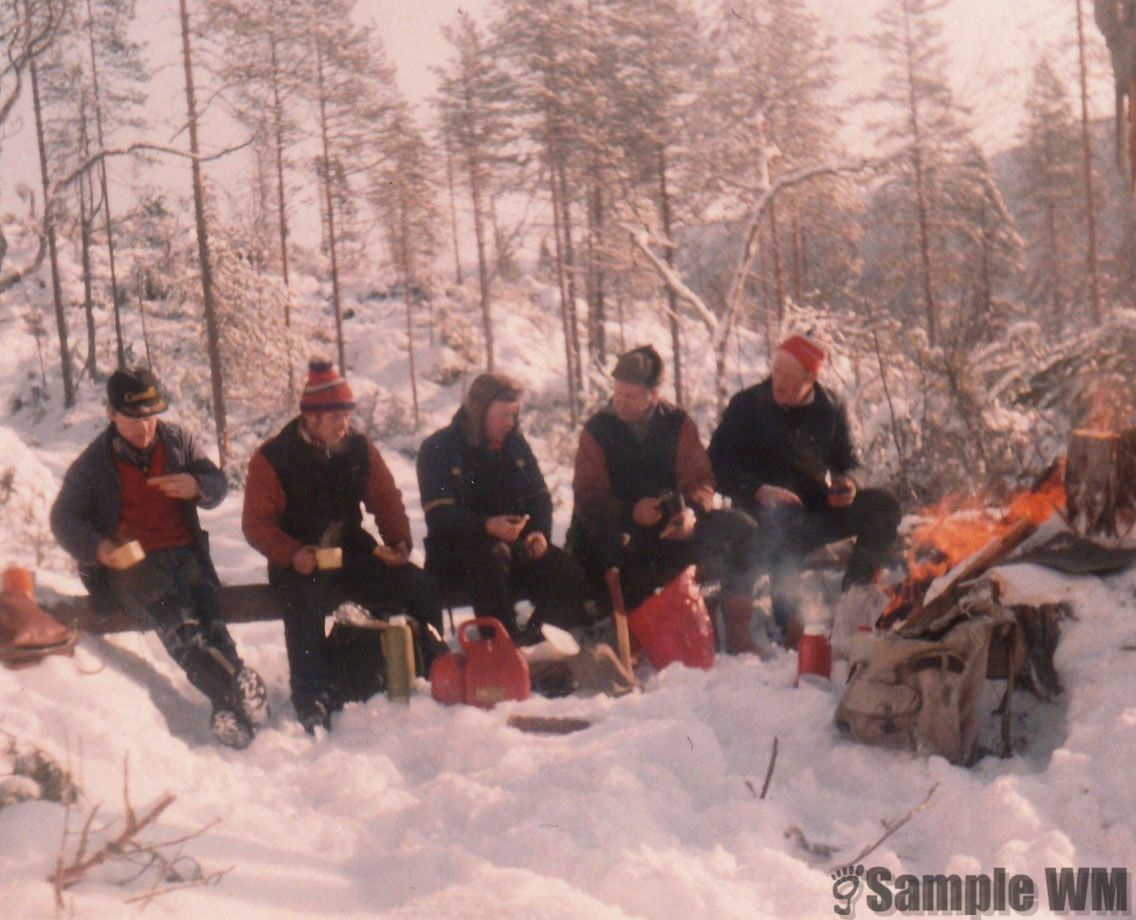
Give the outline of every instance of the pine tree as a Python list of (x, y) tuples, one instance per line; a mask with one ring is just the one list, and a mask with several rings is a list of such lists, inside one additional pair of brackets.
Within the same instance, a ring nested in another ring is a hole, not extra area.
[[(0, 147), (3, 142), (3, 130), (28, 85), (31, 65), (52, 49), (61, 25), (65, 8), (53, 0), (18, 0), (0, 5), (0, 45), (5, 51), (0, 63)], [(31, 260), (5, 273), (2, 271), (8, 251), (8, 241), (0, 228), (0, 294), (19, 283), (40, 267), (47, 248), (46, 234), (42, 232), (45, 225), (41, 222), (40, 246)]]
[(1080, 144), (1076, 120), (1066, 90), (1047, 59), (1043, 58), (1035, 65), (1032, 83), (1026, 98), (1026, 117), (1020, 133), (1027, 180), (1023, 185), (1026, 218), (1030, 241), (1027, 292), (1031, 301), (1042, 306), (1051, 326), (1059, 331), (1066, 316), (1072, 315), (1073, 299), (1079, 273), (1072, 249), (1081, 238), (1083, 207), (1079, 162)]
[(392, 261), (396, 268), (402, 288), (406, 320), (407, 346), (415, 431), (419, 426), (419, 408), (414, 343), (413, 309), (424, 288), (425, 275), (438, 252), (437, 230), (438, 214), (436, 202), (438, 182), (433, 169), (435, 155), (414, 123), (405, 104), (400, 104), (395, 109), (387, 142), (386, 159), (373, 173), (370, 197), (386, 233)]
[(435, 103), (439, 113), (443, 135), (460, 165), (459, 171), (470, 195), (477, 256), (479, 296), (483, 327), (486, 368), (492, 372), (495, 362), (488, 241), (493, 175), (506, 156), (514, 137), (508, 106), (513, 90), (507, 75), (497, 62), (494, 51), (470, 15), (463, 13), (456, 27), (443, 28), (443, 34), (453, 47), (454, 57), (449, 70), (439, 71), (438, 95)]
[[(93, 143), (96, 148), (103, 149), (114, 139), (117, 130), (138, 124), (138, 111), (147, 98), (143, 87), (149, 76), (142, 60), (142, 46), (129, 37), (129, 27), (135, 16), (135, 0), (84, 0), (84, 9), (79, 11), (86, 37), (89, 60), (86, 75), (90, 85), (91, 106), (94, 116)], [(119, 367), (125, 363), (125, 347), (123, 339), (115, 245), (113, 207), (108, 178), (108, 166), (104, 157), (98, 162), (98, 183), (108, 261), (109, 289), (115, 328), (116, 356)]]
[(311, 53), (314, 64), (315, 79), (311, 87), (318, 134), (317, 174), (321, 185), (321, 201), (331, 280), (338, 360), (343, 373), (347, 372), (341, 289), (341, 259), (345, 218), (349, 218), (356, 195), (353, 185), (367, 172), (370, 164), (384, 155), (372, 148), (388, 129), (394, 106), (394, 71), (374, 30), (353, 24), (351, 0), (310, 0)]
[(514, 99), (516, 116), (531, 145), (538, 151), (550, 200), (556, 274), (565, 344), (568, 398), (572, 424), (579, 419), (583, 377), (576, 302), (576, 264), (571, 206), (573, 198), (569, 174), (579, 150), (582, 88), (594, 62), (589, 53), (584, 26), (587, 22), (580, 4), (571, 0), (560, 0), (538, 5), (519, 0), (503, 0), (494, 31), (517, 87)]
[[(230, 93), (237, 118), (255, 134), (259, 149), (257, 166), (262, 172), (262, 181), (272, 176), (276, 233), (277, 265), (285, 288), (290, 285), (288, 173), (292, 165), (289, 153), (299, 140), (298, 111), (305, 86), (312, 81), (310, 46), (304, 5), (285, 0), (212, 0), (205, 31), (222, 46), (217, 77)], [(283, 299), (283, 326), (292, 327), (291, 298)], [(295, 394), (295, 368), (289, 359), (288, 392)]]
[[(676, 179), (687, 156), (688, 119), (706, 57), (698, 38), (699, 23), (691, 7), (683, 0), (605, 0), (608, 40), (614, 59), (604, 96), (609, 100), (608, 148), (620, 151), (621, 179), (652, 203), (664, 245), (663, 258), (672, 270), (677, 262), (677, 234), (689, 210), (681, 201), (682, 196)], [(668, 317), (672, 348), (671, 363), (676, 402), (685, 402), (683, 365), (679, 319), (680, 304), (674, 289), (667, 287)]]
[(221, 467), (227, 464), (230, 445), (225, 400), (223, 363), (221, 353), (220, 333), (210, 251), (204, 186), (199, 156), (198, 127), (198, 115), (188, 0), (179, 0), (182, 53), (191, 162), (191, 172), (198, 258), (203, 301), (207, 354), (210, 370), (213, 415)]
[[(47, 242), (51, 280), (52, 296), (58, 341), (64, 400), (64, 405), (67, 409), (74, 405), (76, 392), (67, 318), (64, 305), (58, 246), (60, 207), (53, 195), (45, 121), (46, 117), (45, 102), (41, 91), (40, 70), (43, 63), (37, 55), (28, 57), (27, 69), (29, 75), (44, 208), (43, 215), (43, 232)], [(29, 0), (23, 0), (25, 43), (30, 46), (36, 33), (49, 27), (42, 19), (44, 15), (50, 17), (50, 12), (39, 11)], [(51, 49), (54, 59), (47, 64), (58, 63), (58, 47)], [(37, 22), (37, 11), (42, 18)]]
[(946, 78), (948, 68), (944, 43), (935, 14), (944, 7), (946, 0), (891, 0), (878, 13), (879, 30), (870, 37), (869, 46), (878, 53), (884, 69), (880, 85), (871, 101), (887, 108), (891, 117), (875, 126), (882, 150), (894, 157), (894, 171), (878, 211), (889, 224), (895, 255), (879, 280), (886, 284), (885, 302), (892, 308), (902, 311), (921, 309), (925, 331), (932, 347), (938, 342), (944, 321), (942, 246), (949, 214), (942, 192), (953, 161), (965, 147), (965, 133)]

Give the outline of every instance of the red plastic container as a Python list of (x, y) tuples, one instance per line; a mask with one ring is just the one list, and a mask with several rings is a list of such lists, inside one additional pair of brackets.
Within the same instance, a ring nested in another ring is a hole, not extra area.
[(649, 598), (628, 615), (628, 627), (654, 668), (659, 671), (677, 660), (687, 667), (709, 669), (713, 665), (715, 653), (713, 627), (703, 598), (695, 580), (695, 566), (690, 566), (668, 584), (658, 593)]
[(832, 661), (831, 644), (823, 626), (811, 625), (805, 627), (804, 633), (798, 643), (798, 666), (797, 683), (803, 675), (813, 675), (830, 679)]
[[(501, 700), (526, 700), (532, 691), (528, 664), (508, 635), (504, 625), (494, 617), (478, 617), (459, 626), (458, 637), (463, 652), (443, 655), (434, 661), (430, 676), (433, 699), (444, 704), (464, 703), (489, 709)], [(476, 634), (482, 627), (495, 633), (492, 638), (482, 639)]]

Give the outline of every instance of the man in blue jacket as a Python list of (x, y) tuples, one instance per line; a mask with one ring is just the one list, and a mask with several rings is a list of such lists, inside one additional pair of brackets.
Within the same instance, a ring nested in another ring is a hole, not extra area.
[(583, 623), (588, 617), (589, 588), (584, 573), (570, 556), (551, 543), (552, 501), (536, 458), (517, 424), (522, 391), (517, 382), (500, 372), (478, 375), (450, 425), (427, 437), (420, 449), (417, 464), (419, 488), (427, 526), (425, 567), (441, 585), (466, 591), (478, 616), (495, 616), (518, 638), (514, 600), (523, 595), (533, 603), (534, 614), (524, 640), (539, 638), (539, 624), (546, 622), (566, 628)]
[[(200, 524), (196, 508), (216, 508), (227, 492), (226, 478), (184, 429), (156, 418), (168, 408), (155, 375), (145, 368), (115, 370), (107, 382), (109, 425), (70, 466), (51, 512), (51, 527), (59, 544), (77, 560), (81, 577), (96, 608), (106, 611), (121, 607), (151, 620), (162, 642), (189, 679), (213, 704), (211, 728), (221, 744), (243, 749), (267, 717), (267, 696), (260, 676), (242, 663), (222, 616), (219, 582), (209, 555), (207, 537)], [(116, 548), (136, 540), (146, 555), (138, 562), (120, 561)]]

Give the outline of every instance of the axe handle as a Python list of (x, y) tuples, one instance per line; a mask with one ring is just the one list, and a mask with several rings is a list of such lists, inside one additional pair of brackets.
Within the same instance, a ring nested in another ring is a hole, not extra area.
[(627, 669), (628, 673), (633, 673), (632, 668), (630, 642), (626, 611), (620, 581), (620, 574), (618, 568), (612, 567), (605, 572), (604, 577), (612, 603), (612, 612), (618, 653), (621, 664)]

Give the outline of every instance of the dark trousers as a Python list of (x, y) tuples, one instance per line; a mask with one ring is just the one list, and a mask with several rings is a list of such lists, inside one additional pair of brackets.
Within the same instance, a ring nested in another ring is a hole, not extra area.
[(698, 520), (690, 538), (684, 541), (659, 539), (660, 527), (647, 528), (615, 522), (594, 521), (583, 524), (578, 531), (574, 549), (589, 575), (598, 579), (612, 566), (620, 568), (624, 599), (629, 609), (636, 607), (658, 587), (692, 564), (698, 567), (700, 581), (719, 581), (726, 593), (747, 595), (752, 593), (757, 574), (760, 555), (758, 526), (749, 515), (735, 509), (721, 509), (704, 513)]
[(371, 554), (345, 555), (343, 568), (333, 571), (317, 571), (305, 577), (293, 569), (270, 567), (269, 580), (278, 593), (284, 610), (285, 641), (290, 673), (290, 685), (293, 704), (300, 710), (319, 699), (327, 705), (336, 699), (336, 691), (331, 648), (325, 629), (325, 618), (343, 601), (353, 601), (383, 619), (394, 613), (404, 612), (421, 625), (428, 624), (440, 631), (442, 626), (441, 609), (435, 584), (421, 569), (409, 563), (390, 568)]
[(895, 541), (901, 513), (898, 503), (890, 493), (877, 489), (866, 489), (858, 492), (852, 504), (842, 509), (828, 507), (817, 509), (783, 506), (758, 510), (762, 564), (770, 574), (774, 616), (783, 628), (797, 605), (797, 585), (803, 558), (814, 549), (850, 537), (857, 538), (844, 578), (844, 586), (871, 582)]
[(586, 606), (592, 594), (586, 575), (575, 560), (558, 547), (551, 545), (540, 559), (531, 559), (520, 540), (510, 545), (485, 534), (448, 541), (428, 564), (443, 585), (466, 592), (477, 616), (491, 616), (501, 620), (513, 637), (517, 638), (516, 615), (513, 604), (519, 598), (528, 598), (534, 607), (533, 617), (536, 624), (547, 623), (567, 629), (586, 623), (589, 618)]
[(203, 564), (196, 550), (188, 547), (152, 551), (138, 564), (124, 571), (107, 570), (107, 583), (115, 599), (128, 611), (149, 616), (164, 646), (189, 679), (215, 706), (231, 704), (235, 690), (235, 678), (243, 666), (222, 616), (219, 586)]

